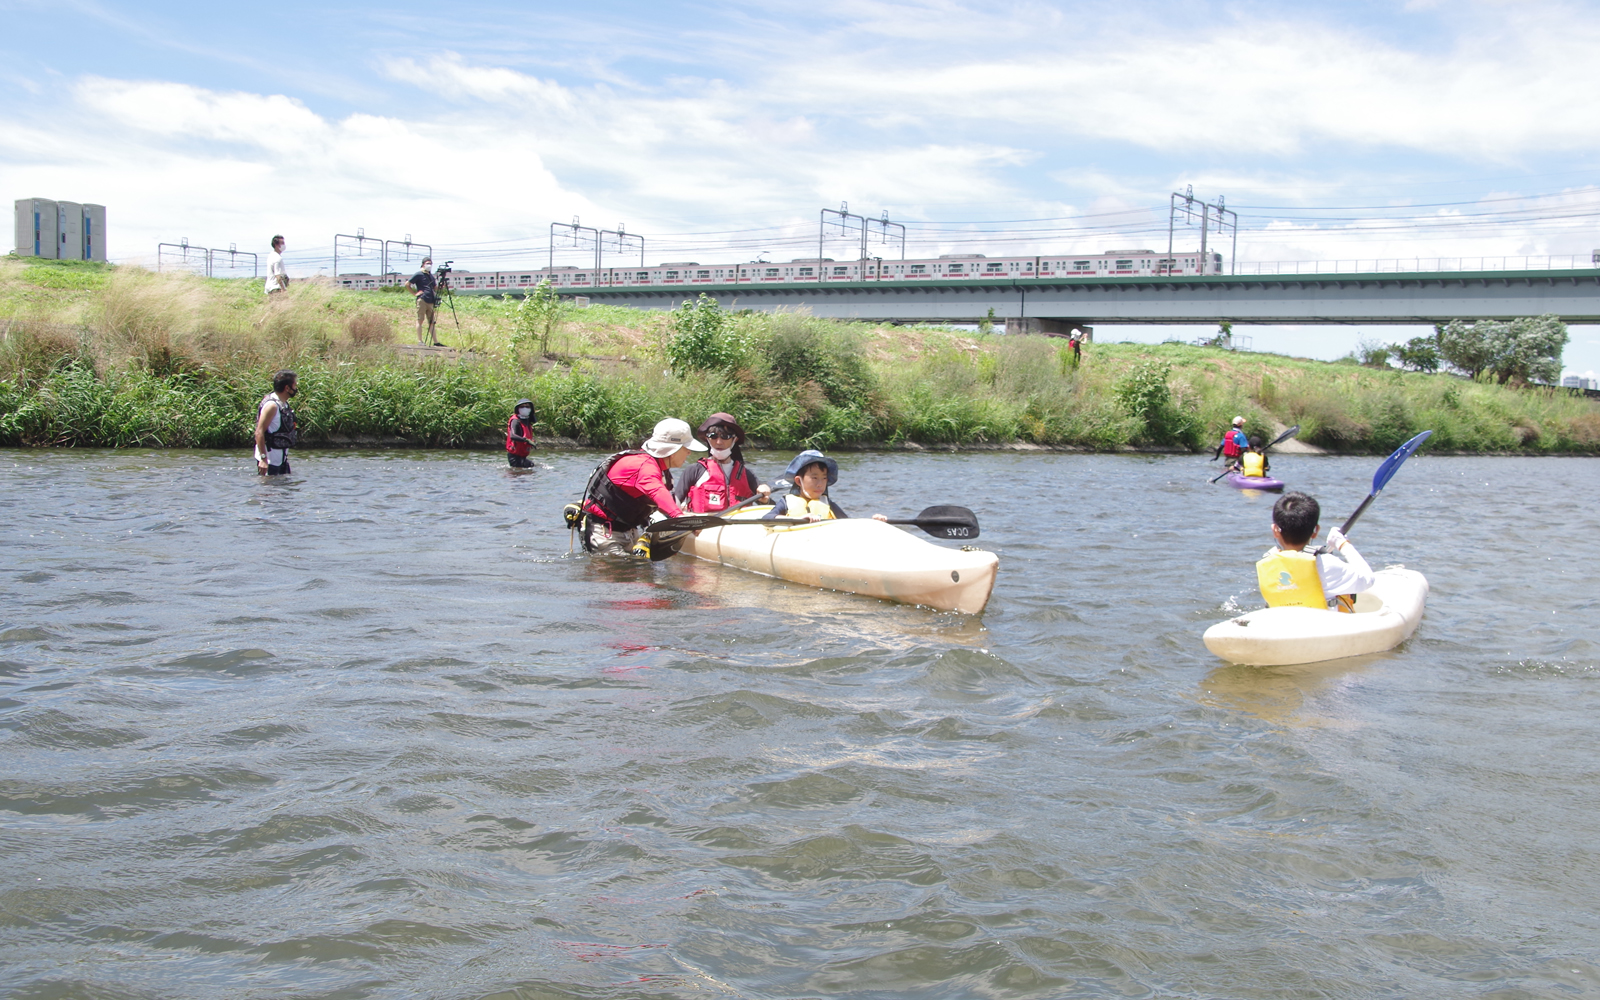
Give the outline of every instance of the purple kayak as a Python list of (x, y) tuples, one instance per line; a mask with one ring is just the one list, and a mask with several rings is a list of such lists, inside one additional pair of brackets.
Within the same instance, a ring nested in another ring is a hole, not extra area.
[(1249, 477), (1237, 472), (1229, 472), (1226, 477), (1226, 482), (1231, 486), (1238, 489), (1250, 489), (1273, 492), (1284, 490), (1285, 483), (1269, 476), (1259, 477)]

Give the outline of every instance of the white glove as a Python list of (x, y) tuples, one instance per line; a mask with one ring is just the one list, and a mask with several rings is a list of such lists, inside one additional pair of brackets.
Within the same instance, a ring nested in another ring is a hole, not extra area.
[(1333, 528), (1329, 533), (1327, 540), (1326, 547), (1331, 551), (1339, 551), (1348, 541), (1339, 528)]

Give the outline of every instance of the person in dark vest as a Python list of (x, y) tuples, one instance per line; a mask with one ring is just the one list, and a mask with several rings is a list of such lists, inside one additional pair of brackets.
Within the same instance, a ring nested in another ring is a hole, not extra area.
[(511, 468), (520, 469), (534, 468), (534, 464), (528, 456), (533, 445), (532, 432), (535, 410), (533, 402), (529, 399), (520, 399), (508, 421), (506, 436), (506, 444), (508, 463)]
[(272, 392), (263, 397), (259, 406), (254, 435), (256, 460), (258, 473), (264, 476), (285, 475), (291, 473), (288, 452), (298, 441), (295, 416), (289, 400), (297, 394), (297, 377), (294, 371), (280, 370), (274, 376)]
[(703, 421), (697, 431), (709, 447), (709, 455), (685, 467), (675, 479), (673, 494), (678, 504), (693, 513), (715, 513), (732, 507), (758, 494), (770, 498), (771, 486), (761, 482), (746, 465), (742, 450), (745, 434), (735, 418), (724, 412), (717, 412)]
[[(652, 436), (638, 449), (612, 455), (592, 475), (581, 506), (584, 546), (587, 551), (621, 555), (639, 548), (642, 530), (655, 516), (676, 517), (684, 513), (671, 493), (672, 470), (685, 465), (691, 451), (708, 451), (707, 447), (694, 438), (688, 424), (679, 418), (667, 418), (656, 424)], [(639, 554), (650, 555), (647, 546)]]

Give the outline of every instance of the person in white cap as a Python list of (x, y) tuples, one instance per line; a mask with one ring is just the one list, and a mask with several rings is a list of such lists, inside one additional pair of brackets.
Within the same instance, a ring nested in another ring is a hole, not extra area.
[(582, 536), (586, 551), (618, 554), (633, 551), (643, 529), (655, 516), (676, 517), (683, 513), (672, 493), (672, 470), (685, 465), (691, 451), (707, 452), (707, 446), (695, 439), (687, 422), (671, 417), (657, 423), (652, 434), (639, 449), (614, 454), (592, 474), (581, 505), (584, 522)]
[(1212, 461), (1221, 455), (1230, 468), (1238, 465), (1244, 452), (1249, 446), (1249, 440), (1243, 428), (1246, 421), (1243, 416), (1235, 416), (1231, 426), (1225, 433), (1221, 443), (1214, 453)]

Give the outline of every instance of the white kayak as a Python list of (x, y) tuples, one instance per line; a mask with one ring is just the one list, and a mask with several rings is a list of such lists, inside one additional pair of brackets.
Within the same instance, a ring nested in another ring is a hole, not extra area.
[(1373, 589), (1356, 596), (1355, 614), (1301, 607), (1263, 608), (1214, 625), (1204, 632), (1204, 642), (1211, 653), (1237, 664), (1268, 666), (1307, 663), (1380, 652), (1394, 647), (1411, 636), (1420, 621), (1429, 589), (1425, 576), (1416, 571), (1395, 567), (1378, 571)]
[(993, 590), (998, 564), (998, 555), (984, 550), (948, 548), (928, 542), (894, 526), (868, 518), (829, 520), (801, 525), (765, 525), (759, 521), (760, 511), (734, 513), (733, 518), (754, 523), (706, 529), (686, 537), (680, 550), (683, 554), (808, 586), (844, 591), (941, 610), (975, 614), (983, 610)]

